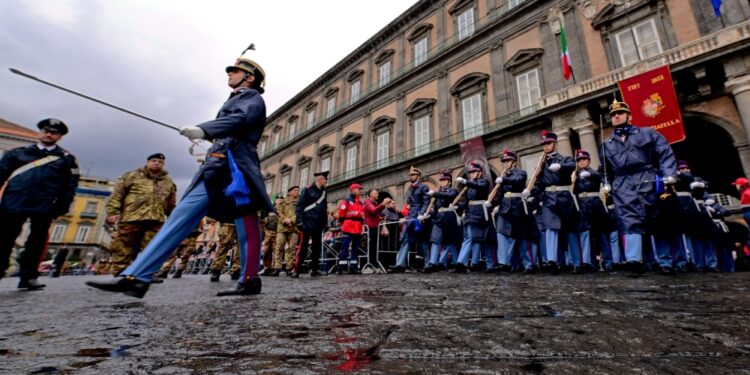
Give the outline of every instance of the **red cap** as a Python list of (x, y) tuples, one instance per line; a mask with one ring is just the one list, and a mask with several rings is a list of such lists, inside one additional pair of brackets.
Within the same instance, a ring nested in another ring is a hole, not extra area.
[(361, 187), (363, 186), (357, 183), (354, 183), (350, 185), (349, 190), (359, 189), (363, 188)]
[(741, 177), (739, 178), (738, 178), (731, 184), (734, 185), (745, 186), (750, 185), (750, 183), (747, 178)]

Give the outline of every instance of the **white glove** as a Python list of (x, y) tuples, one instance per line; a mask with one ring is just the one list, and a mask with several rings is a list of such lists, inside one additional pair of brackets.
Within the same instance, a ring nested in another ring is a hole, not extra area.
[(553, 172), (557, 172), (559, 169), (560, 171), (561, 165), (558, 163), (552, 163), (548, 168), (549, 170)]
[(580, 178), (585, 179), (591, 176), (591, 173), (589, 171), (583, 170), (585, 171), (581, 171), (579, 175)]
[(705, 188), (705, 184), (703, 182), (697, 181), (695, 181), (690, 183), (690, 189), (693, 190), (697, 188)]
[(534, 201), (534, 197), (530, 196), (525, 198), (528, 203), (532, 203)]
[(497, 206), (493, 209), (492, 214), (493, 215), (497, 215), (497, 214), (499, 211), (499, 206)]
[(713, 199), (711, 198), (707, 199), (706, 198), (705, 202), (704, 202), (706, 206), (711, 206), (715, 204), (717, 202)]
[(612, 190), (611, 185), (607, 184), (605, 184), (601, 186), (601, 192), (606, 193), (604, 194), (609, 194)]
[(663, 179), (664, 184), (671, 185), (676, 183), (677, 181), (675, 177), (673, 176), (668, 176)]
[(456, 208), (454, 204), (452, 203), (450, 203), (448, 207), (450, 209), (454, 209)]
[(433, 196), (435, 192), (434, 190), (429, 190), (427, 193), (428, 196)]
[(200, 128), (196, 126), (190, 126), (188, 127), (184, 127), (180, 129), (179, 133), (184, 136), (192, 140), (199, 139), (204, 139), (205, 135), (206, 135), (204, 131)]
[(707, 206), (706, 207), (706, 208), (709, 213), (714, 214), (716, 211), (713, 207)]
[(491, 202), (485, 201), (483, 204), (485, 207), (490, 208), (492, 206)]
[(503, 180), (503, 178), (501, 177), (497, 177), (495, 181), (496, 184), (501, 184)]
[(426, 220), (432, 217), (431, 216), (430, 214), (424, 214), (423, 216), (423, 220)]
[(461, 177), (457, 177), (456, 180), (457, 183), (462, 184), (464, 184), (468, 181), (465, 178)]
[(528, 198), (530, 195), (530, 191), (528, 189), (524, 189), (522, 192), (522, 197), (524, 198)]
[(422, 215), (418, 215), (417, 218), (420, 221), (424, 221), (425, 219), (426, 218)]

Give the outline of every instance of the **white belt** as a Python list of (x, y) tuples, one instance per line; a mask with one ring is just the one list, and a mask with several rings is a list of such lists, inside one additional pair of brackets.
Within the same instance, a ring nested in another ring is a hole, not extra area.
[(451, 207), (444, 207), (442, 208), (438, 208), (438, 212), (448, 212), (455, 211), (455, 208)]
[(677, 197), (678, 196), (687, 197), (692, 197), (692, 194), (689, 192), (676, 192)]
[(598, 192), (582, 192), (584, 193), (579, 193), (578, 196), (580, 198), (591, 198), (595, 197), (600, 198), (600, 196)]
[(523, 197), (522, 193), (505, 192), (504, 197), (509, 198), (521, 198)]
[(469, 201), (468, 205), (480, 205), (485, 203), (487, 201), (485, 200), (472, 200), (470, 201)]
[(569, 185), (553, 185), (551, 186), (547, 186), (545, 189), (545, 191), (550, 192), (565, 191), (567, 191), (569, 187)]

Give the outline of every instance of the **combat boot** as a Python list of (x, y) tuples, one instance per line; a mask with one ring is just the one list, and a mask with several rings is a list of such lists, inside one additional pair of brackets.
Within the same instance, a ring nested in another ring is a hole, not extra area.
[(18, 287), (19, 289), (36, 290), (40, 289), (45, 287), (47, 285), (39, 283), (36, 279), (21, 279), (19, 282)]
[(280, 271), (276, 269), (271, 269), (267, 274), (266, 272), (266, 276), (273, 277), (278, 277), (280, 275)]
[(231, 276), (231, 280), (235, 281), (240, 279), (241, 273), (238, 271), (234, 272), (233, 272), (229, 275)]
[(173, 276), (172, 277), (173, 279), (177, 278), (181, 278), (183, 271), (181, 270), (177, 270)]
[(210, 282), (219, 282), (221, 273), (220, 271), (212, 271), (211, 273)]

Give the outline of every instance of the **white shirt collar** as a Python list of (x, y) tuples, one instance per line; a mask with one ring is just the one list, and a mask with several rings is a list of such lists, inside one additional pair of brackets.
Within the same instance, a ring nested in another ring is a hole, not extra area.
[(58, 147), (56, 144), (51, 146), (46, 146), (40, 143), (37, 143), (36, 146), (37, 146), (39, 150), (44, 150), (51, 151), (57, 148)]

